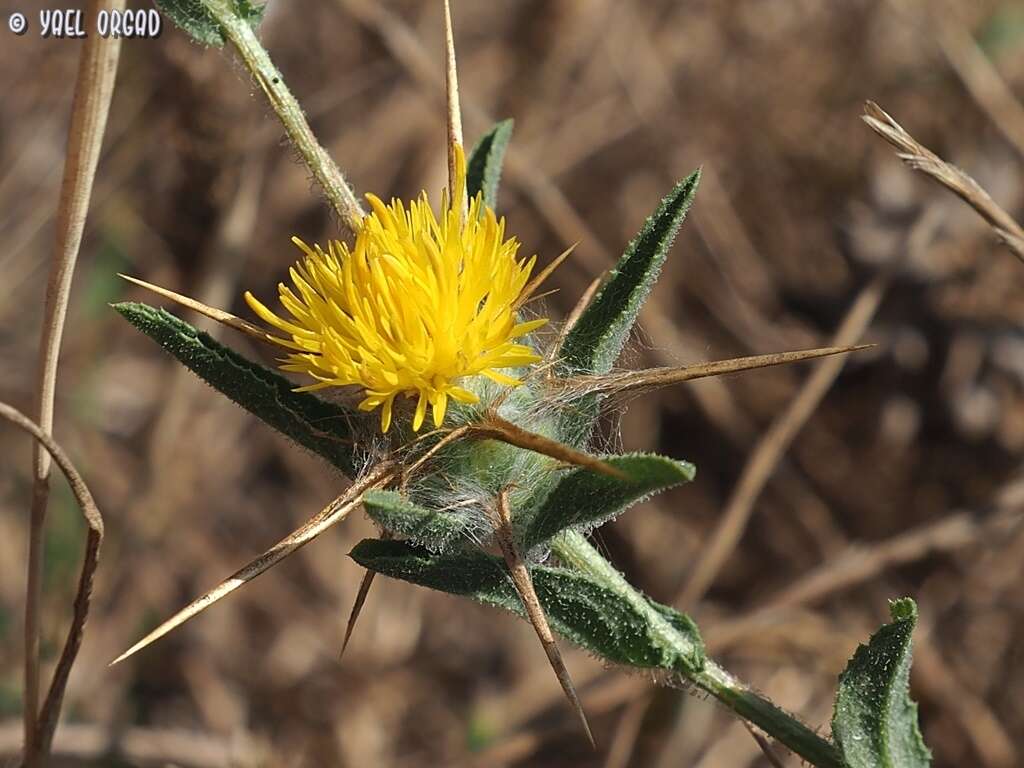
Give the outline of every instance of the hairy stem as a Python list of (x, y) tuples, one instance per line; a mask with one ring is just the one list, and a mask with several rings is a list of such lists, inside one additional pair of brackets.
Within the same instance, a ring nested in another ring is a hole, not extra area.
[(235, 47), (243, 63), (265, 94), (271, 106), (281, 121), (291, 141), (297, 149), (344, 225), (353, 233), (357, 232), (363, 215), (363, 210), (340, 170), (315, 137), (298, 102), (286, 85), (283, 78), (248, 22), (237, 14), (234, 0), (201, 0), (205, 8), (222, 28), (226, 37)]
[[(672, 670), (683, 675), (694, 684), (712, 695), (739, 716), (755, 725), (817, 768), (846, 768), (837, 748), (798, 720), (740, 682), (709, 658), (700, 672), (678, 669)], [(553, 552), (567, 565), (577, 568), (598, 580), (606, 587), (627, 600), (647, 617), (648, 623), (664, 642), (677, 646), (683, 655), (690, 652), (690, 641), (677, 632), (621, 574), (591, 546), (584, 536), (574, 531), (566, 531), (551, 541)]]

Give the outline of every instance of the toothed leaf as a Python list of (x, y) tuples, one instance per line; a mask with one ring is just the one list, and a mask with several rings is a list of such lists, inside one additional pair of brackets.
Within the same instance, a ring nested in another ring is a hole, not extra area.
[[(553, 629), (572, 642), (613, 662), (632, 666), (694, 672), (701, 668), (704, 660), (702, 642), (691, 620), (669, 608), (652, 603), (648, 607), (661, 614), (678, 638), (677, 644), (670, 643), (653, 630), (645, 611), (580, 572), (535, 565), (529, 569), (537, 594)], [(451, 594), (470, 597), (482, 603), (502, 608), (524, 616), (523, 609), (503, 560), (478, 550), (438, 555), (407, 542), (368, 540), (359, 543), (350, 554), (362, 566), (389, 576)]]
[(153, 339), (194, 373), (213, 387), (272, 427), (306, 448), (316, 453), (347, 474), (354, 474), (350, 420), (354, 415), (339, 406), (326, 402), (311, 394), (294, 392), (290, 382), (276, 373), (243, 357), (185, 322), (161, 309), (138, 303), (126, 302), (114, 305), (115, 309), (137, 328)]
[(362, 499), (368, 515), (387, 530), (409, 538), (433, 552), (447, 551), (454, 545), (472, 540), (474, 526), (468, 517), (455, 512), (425, 509), (405, 499), (397, 492), (374, 490), (366, 493)]
[(483, 192), (483, 199), (487, 206), (496, 209), (498, 188), (501, 176), (505, 153), (512, 134), (514, 122), (511, 118), (498, 123), (487, 133), (482, 136), (470, 153), (467, 163), (467, 188), (469, 196), (473, 197), (479, 192)]
[(656, 280), (679, 228), (690, 206), (700, 179), (699, 169), (677, 185), (642, 227), (578, 321), (568, 334), (562, 346), (559, 367), (564, 372), (593, 374), (606, 373), (615, 362), (645, 300)]
[(861, 645), (840, 677), (833, 718), (833, 736), (849, 768), (926, 768), (930, 763), (931, 755), (924, 743), (918, 725), (917, 705), (908, 696), (912, 649), (911, 640), (917, 617), (917, 609), (913, 600), (905, 598), (890, 602), (891, 621), (874, 634), (867, 645)]
[(629, 506), (661, 490), (693, 480), (696, 470), (692, 464), (654, 455), (632, 455), (604, 457), (607, 463), (624, 473), (626, 477), (618, 478), (584, 469), (576, 469), (565, 474), (552, 491), (535, 511), (522, 510), (514, 517), (521, 548), (525, 551), (545, 542), (566, 528), (589, 530), (598, 526), (624, 512)]
[[(156, 5), (168, 18), (197, 42), (222, 48), (226, 40), (223, 30), (206, 9), (202, 0), (155, 0)], [(234, 0), (234, 10), (238, 16), (255, 28), (262, 20), (267, 5), (254, 5), (248, 0)]]

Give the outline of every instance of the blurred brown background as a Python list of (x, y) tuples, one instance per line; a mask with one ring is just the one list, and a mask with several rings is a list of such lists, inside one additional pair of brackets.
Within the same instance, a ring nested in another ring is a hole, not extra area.
[[(921, 604), (912, 687), (937, 767), (1019, 765), (1024, 726), (1023, 534), (1016, 477), (1024, 440), (1024, 269), (963, 204), (906, 169), (859, 120), (863, 99), (875, 98), (925, 144), (971, 173), (1014, 215), (1024, 214), (1024, 123), (977, 84), (978, 50), (1017, 94), (1024, 94), (1024, 9), (1013, 2), (562, 0), (456, 0), (455, 22), (468, 141), (508, 115), (517, 125), (500, 198), (510, 228), (544, 262), (578, 239), (576, 255), (555, 275), (549, 314), (563, 317), (590, 280), (608, 266), (675, 181), (702, 164), (705, 181), (624, 365), (677, 364), (826, 344), (853, 303), (881, 299), (863, 338), (878, 347), (853, 357), (772, 475), (733, 553), (698, 600), (679, 601), (756, 444), (812, 371), (805, 365), (695, 383), (633, 401), (623, 420), (623, 445), (689, 459), (699, 467), (695, 483), (658, 497), (600, 531), (599, 543), (635, 584), (697, 617), (715, 656), (756, 688), (827, 732), (835, 680), (855, 646), (887, 618), (886, 598), (912, 594)], [(601, 749), (588, 751), (529, 626), (507, 615), (400, 583), (378, 580), (343, 664), (337, 662), (344, 620), (362, 574), (345, 553), (374, 528), (355, 517), (160, 643), (113, 670), (106, 663), (144, 632), (324, 506), (342, 479), (187, 375), (106, 305), (139, 294), (114, 276), (122, 270), (249, 316), (239, 299), (244, 288), (268, 296), (296, 255), (289, 236), (324, 241), (337, 228), (260, 94), (229, 54), (197, 47), (169, 25), (157, 41), (127, 41), (75, 284), (60, 372), (55, 435), (80, 465), (106, 517), (108, 531), (88, 630), (56, 742), (62, 765), (297, 766), (767, 766), (745, 727), (714, 704), (566, 651)], [(445, 184), (440, 3), (411, 0), (272, 1), (261, 34), (322, 140), (358, 190), (407, 197)], [(0, 48), (0, 398), (28, 411), (78, 43), (9, 35)], [(31, 446), (22, 435), (4, 427), (0, 442), (0, 763), (20, 749), (21, 633)], [(48, 533), (44, 648), (52, 659), (63, 638), (81, 551), (82, 525), (67, 488), (57, 479)], [(242, 337), (219, 334), (239, 351), (266, 359)]]

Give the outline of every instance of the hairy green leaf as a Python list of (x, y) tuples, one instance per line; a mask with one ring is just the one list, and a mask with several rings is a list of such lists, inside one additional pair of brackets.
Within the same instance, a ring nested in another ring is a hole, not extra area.
[[(626, 599), (581, 572), (536, 565), (530, 569), (536, 591), (553, 629), (574, 643), (613, 662), (637, 667), (689, 671), (703, 664), (702, 642), (691, 620), (666, 606), (652, 605), (680, 635), (686, 634), (684, 641), (674, 646), (652, 630), (646, 616)], [(351, 557), (362, 566), (389, 576), (452, 594), (470, 597), (480, 602), (525, 615), (503, 560), (478, 550), (438, 555), (408, 542), (369, 540), (361, 541), (351, 552)]]
[(516, 510), (514, 518), (522, 549), (526, 551), (545, 542), (566, 528), (592, 529), (620, 514), (633, 504), (661, 490), (692, 480), (696, 470), (692, 464), (654, 455), (635, 454), (631, 455), (604, 457), (606, 462), (623, 473), (624, 477), (618, 478), (584, 469), (576, 469), (566, 474), (536, 510)]
[(445, 510), (431, 510), (419, 506), (393, 491), (373, 490), (364, 494), (363, 501), (368, 515), (385, 529), (409, 538), (433, 552), (447, 551), (455, 545), (465, 543), (473, 539), (474, 523), (467, 515)]
[(912, 651), (911, 640), (917, 617), (917, 609), (913, 600), (905, 598), (890, 602), (892, 621), (872, 636), (868, 644), (859, 647), (840, 677), (833, 718), (833, 735), (845, 761), (852, 768), (926, 768), (930, 763), (931, 755), (924, 743), (918, 725), (917, 706), (908, 695)]
[(497, 208), (497, 194), (506, 150), (512, 134), (514, 122), (511, 118), (498, 123), (487, 133), (483, 135), (470, 153), (467, 163), (467, 188), (470, 198), (482, 191), (485, 204), (493, 209)]
[(354, 474), (350, 420), (359, 416), (337, 405), (326, 402), (311, 394), (294, 392), (289, 381), (271, 370), (250, 361), (185, 322), (161, 309), (134, 302), (114, 304), (115, 309), (137, 328), (149, 336), (203, 380), (272, 427), (306, 448), (318, 454), (347, 474)]
[(566, 337), (561, 349), (559, 367), (563, 373), (606, 373), (615, 362), (636, 319), (643, 302), (652, 289), (677, 232), (693, 200), (700, 178), (699, 169), (678, 184), (645, 223), (638, 235), (633, 239), (599, 291)]
[[(196, 42), (221, 48), (226, 41), (223, 30), (206, 9), (202, 0), (155, 0), (157, 7), (179, 27), (193, 38)], [(235, 0), (234, 5), (236, 14), (255, 28), (262, 20), (266, 5), (254, 5), (248, 0)]]

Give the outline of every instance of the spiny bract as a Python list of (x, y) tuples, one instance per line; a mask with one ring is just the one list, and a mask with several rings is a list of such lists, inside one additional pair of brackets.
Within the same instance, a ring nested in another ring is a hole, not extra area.
[(293, 238), (306, 256), (289, 271), (295, 290), (279, 283), (279, 300), (292, 319), (279, 317), (247, 291), (245, 301), (265, 321), (286, 335), (274, 340), (292, 352), (282, 361), (281, 369), (310, 375), (316, 382), (298, 389), (304, 391), (353, 385), (362, 386), (365, 396), (358, 408), (368, 411), (381, 407), (381, 429), (388, 431), (396, 395), (419, 396), (411, 427), (418, 432), (430, 404), (435, 426), (442, 425), (449, 397), (461, 402), (474, 403), (478, 397), (456, 383), (464, 377), (482, 375), (507, 386), (519, 385), (519, 380), (498, 370), (536, 363), (541, 358), (531, 347), (513, 341), (548, 322), (545, 318), (520, 322), (516, 314), (528, 296), (528, 282), (537, 257), (517, 260), (518, 240), (504, 237), (505, 224), (477, 193), (465, 211), (465, 157), (459, 149), (456, 159), (455, 192), (443, 195), (440, 221), (433, 213), (425, 192), (407, 206), (395, 198), (389, 206), (373, 194), (367, 195), (372, 211), (363, 218), (354, 247), (333, 240), (326, 251)]

